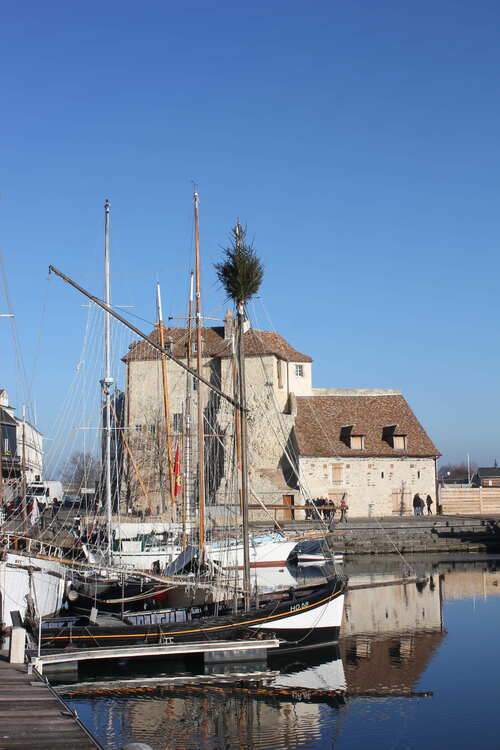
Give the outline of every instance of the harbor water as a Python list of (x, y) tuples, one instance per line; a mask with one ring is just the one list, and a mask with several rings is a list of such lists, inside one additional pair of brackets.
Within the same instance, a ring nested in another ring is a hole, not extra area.
[[(403, 561), (393, 557), (360, 559), (345, 565), (353, 589), (347, 595), (340, 643), (268, 658), (267, 667), (275, 675), (265, 683), (250, 685), (244, 681), (205, 686), (194, 680), (182, 686), (159, 687), (149, 683), (131, 689), (119, 681), (142, 673), (150, 677), (154, 672), (146, 665), (117, 665), (116, 681), (83, 686), (69, 684), (64, 699), (106, 750), (118, 750), (131, 741), (147, 743), (154, 750), (181, 748), (289, 750), (293, 748), (396, 750), (444, 748), (499, 748), (498, 709), (500, 702), (500, 559), (496, 557), (421, 557)], [(390, 585), (392, 580), (401, 579), (402, 567), (416, 576), (411, 583)], [(189, 666), (178, 664), (175, 672), (189, 674)]]

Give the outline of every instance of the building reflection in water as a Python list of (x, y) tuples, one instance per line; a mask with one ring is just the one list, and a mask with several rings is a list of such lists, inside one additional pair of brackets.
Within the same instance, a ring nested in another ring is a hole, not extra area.
[(500, 596), (500, 560), (494, 559), (487, 559), (479, 560), (472, 565), (469, 559), (451, 559), (440, 563), (439, 569), (443, 578), (443, 598), (447, 600), (462, 599), (468, 597), (477, 597)]
[(391, 584), (391, 574), (387, 573), (377, 576), (361, 574), (350, 576), (351, 589), (346, 597), (341, 643), (340, 647), (345, 673), (348, 695), (412, 695), (423, 672), (444, 637), (442, 622), (442, 577), (438, 574), (418, 582)]

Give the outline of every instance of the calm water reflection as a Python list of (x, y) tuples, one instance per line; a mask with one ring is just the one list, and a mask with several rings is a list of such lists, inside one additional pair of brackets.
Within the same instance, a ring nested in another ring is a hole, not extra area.
[[(418, 574), (430, 578), (425, 585), (391, 585), (350, 590), (346, 603), (341, 644), (272, 659), (269, 668), (281, 670), (274, 683), (258, 692), (240, 686), (208, 690), (194, 686), (172, 690), (154, 689), (137, 692), (108, 692), (68, 696), (67, 701), (106, 749), (121, 748), (129, 740), (148, 742), (154, 750), (181, 748), (257, 748), (277, 750), (296, 748), (356, 748), (385, 749), (500, 747), (498, 721), (500, 690), (500, 560), (493, 558), (478, 560), (407, 558)], [(402, 575), (398, 560), (378, 558), (345, 566), (352, 586), (387, 582)]]

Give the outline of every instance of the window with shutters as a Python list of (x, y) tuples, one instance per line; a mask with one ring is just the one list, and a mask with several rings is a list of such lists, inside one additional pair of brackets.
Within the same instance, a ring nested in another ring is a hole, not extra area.
[(278, 388), (283, 388), (282, 371), (282, 362), (279, 358), (277, 361), (277, 372)]
[(343, 465), (341, 464), (331, 464), (332, 482), (334, 484), (342, 484)]

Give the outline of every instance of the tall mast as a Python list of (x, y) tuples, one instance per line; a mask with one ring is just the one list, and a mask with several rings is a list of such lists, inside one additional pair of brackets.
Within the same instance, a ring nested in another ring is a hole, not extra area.
[[(110, 314), (105, 311), (104, 320), (104, 377), (101, 383), (103, 397), (105, 450), (105, 493), (107, 524), (107, 560), (111, 563), (112, 553), (112, 504), (111, 481), (111, 417), (110, 390), (113, 379), (111, 375)], [(111, 307), (110, 273), (109, 238), (110, 203), (106, 200), (104, 206), (104, 301), (107, 306)]]
[[(200, 555), (202, 562), (204, 558), (205, 534), (205, 486), (204, 463), (204, 419), (201, 383), (199, 379), (197, 388), (198, 450), (198, 485), (199, 507), (199, 539)], [(202, 347), (201, 324), (200, 285), (199, 229), (198, 202), (198, 194), (195, 190), (194, 198), (195, 242), (195, 274), (196, 292), (195, 296), (196, 306), (196, 340), (197, 370), (198, 376), (202, 376)]]
[[(191, 499), (192, 495), (191, 470), (191, 462), (192, 448), (191, 437), (192, 421), (191, 408), (193, 381), (192, 375), (188, 374), (186, 381), (186, 404), (185, 427), (185, 480), (183, 484), (183, 546), (187, 546), (187, 534), (186, 532), (187, 520), (192, 517), (192, 510)], [(189, 369), (191, 367), (192, 339), (192, 327), (194, 274), (191, 270), (190, 277), (190, 288), (188, 310), (188, 328), (187, 343), (186, 362)]]
[[(243, 301), (239, 300), (237, 304), (237, 321), (238, 325), (237, 342), (237, 350), (239, 377), (239, 403), (240, 425), (241, 459), (241, 492), (243, 539), (244, 566), (243, 581), (245, 612), (250, 608), (251, 581), (250, 576), (249, 531), (248, 492), (248, 467), (247, 444), (247, 420), (246, 397), (245, 358), (243, 335), (244, 331), (245, 310)], [(240, 228), (237, 224), (237, 246), (239, 249), (240, 237)]]
[[(168, 365), (166, 357), (162, 354), (161, 360), (163, 396), (165, 427), (167, 442), (167, 455), (171, 504), (175, 502), (174, 480), (172, 450), (171, 427), (168, 387)], [(158, 322), (160, 346), (165, 349), (163, 318), (162, 313), (160, 286), (157, 282), (157, 302)], [(164, 510), (162, 499), (162, 511)]]
[(23, 520), (27, 521), (28, 514), (27, 501), (27, 492), (26, 469), (26, 406), (24, 403), (22, 406), (22, 473), (21, 477), (22, 487), (21, 493), (22, 499), (22, 510)]

